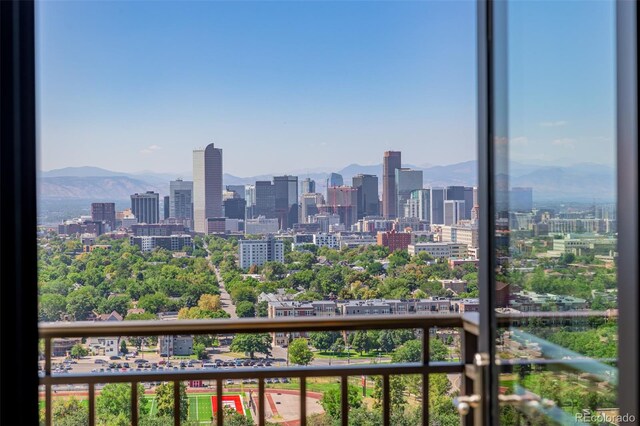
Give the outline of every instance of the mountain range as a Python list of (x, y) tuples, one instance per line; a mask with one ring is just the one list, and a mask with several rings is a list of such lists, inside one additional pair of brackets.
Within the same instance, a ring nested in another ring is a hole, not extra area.
[[(154, 191), (164, 195), (168, 194), (168, 182), (179, 177), (190, 179), (190, 175), (186, 173), (181, 176), (172, 174), (151, 172), (127, 173), (113, 171), (95, 167), (69, 167), (40, 172), (38, 181), (40, 198), (45, 199), (127, 200), (134, 192)], [(590, 201), (595, 200), (610, 201), (615, 199), (615, 170), (609, 166), (591, 163), (580, 163), (563, 166), (555, 165), (539, 165), (511, 162), (510, 167), (510, 186), (534, 187), (534, 200), (539, 201), (554, 200)], [(422, 170), (425, 186), (443, 186), (456, 185), (475, 186), (477, 182), (477, 161), (467, 161), (449, 165), (419, 167), (408, 164), (402, 166)], [(360, 173), (378, 175), (381, 187), (382, 164), (370, 165), (351, 164), (334, 172), (342, 174), (345, 184), (350, 184), (352, 177)], [(239, 177), (224, 173), (224, 185), (252, 184), (257, 180), (271, 180), (273, 175), (263, 175), (247, 177)], [(317, 191), (324, 192), (325, 181), (331, 171), (320, 173), (298, 174), (300, 180), (309, 177), (317, 182)]]

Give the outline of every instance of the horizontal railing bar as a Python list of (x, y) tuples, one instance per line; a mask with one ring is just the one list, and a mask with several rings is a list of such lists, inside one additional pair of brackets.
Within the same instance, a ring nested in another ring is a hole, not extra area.
[(376, 375), (390, 374), (395, 375), (416, 374), (463, 373), (465, 364), (457, 362), (434, 362), (428, 365), (423, 365), (419, 363), (403, 364), (355, 364), (326, 367), (322, 366), (267, 368), (263, 369), (240, 368), (229, 370), (191, 371), (177, 371), (164, 373), (142, 372), (131, 372), (93, 373), (87, 374), (69, 373), (40, 378), (40, 383), (46, 385), (127, 382), (135, 381), (140, 382), (173, 381), (231, 379), (250, 379), (291, 377), (295, 378), (318, 377)]
[(407, 315), (351, 316), (277, 318), (273, 319), (224, 319), (210, 320), (146, 321), (104, 322), (91, 322), (39, 323), (39, 333), (41, 338), (81, 337), (130, 336), (144, 336), (190, 334), (216, 334), (320, 331), (332, 331), (374, 329), (424, 328), (433, 327), (462, 327), (463, 323), (462, 314), (442, 314), (420, 315)]

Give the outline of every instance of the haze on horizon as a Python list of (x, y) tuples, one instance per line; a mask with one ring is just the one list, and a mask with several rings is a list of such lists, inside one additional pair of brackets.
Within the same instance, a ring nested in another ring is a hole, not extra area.
[[(224, 172), (237, 176), (338, 170), (350, 164), (379, 165), (385, 150), (403, 151), (403, 162), (419, 166), (452, 164), (476, 158), (475, 1), (435, 2), (99, 2), (39, 2), (37, 8), (40, 169), (47, 170), (72, 166), (94, 166), (126, 173), (143, 171), (182, 174), (192, 169), (192, 149), (212, 142), (224, 151)], [(606, 67), (613, 49), (602, 40), (600, 29), (580, 34), (582, 47), (575, 48), (573, 37), (565, 25), (538, 25), (545, 15), (528, 10), (526, 17), (517, 16), (528, 35), (514, 38), (529, 53), (513, 61), (512, 97), (540, 99), (522, 109), (515, 103), (512, 125), (512, 159), (542, 162), (570, 158), (577, 162), (613, 163), (611, 143), (613, 123), (613, 88), (601, 83), (613, 79), (613, 70)], [(603, 27), (611, 8), (604, 2), (586, 2), (579, 25)], [(563, 40), (574, 49), (551, 49), (555, 52), (572, 51), (571, 58), (545, 56), (540, 47)], [(557, 20), (571, 19), (575, 9), (553, 4)], [(557, 96), (557, 90), (570, 91), (572, 96)], [(578, 75), (569, 71), (578, 67), (584, 71)], [(545, 103), (545, 96), (561, 102)], [(518, 84), (525, 73), (527, 85)]]

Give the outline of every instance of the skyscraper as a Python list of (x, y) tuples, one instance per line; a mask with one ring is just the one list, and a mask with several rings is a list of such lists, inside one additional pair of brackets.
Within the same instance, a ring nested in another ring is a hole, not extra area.
[(460, 220), (464, 219), (465, 209), (465, 200), (444, 200), (444, 226), (456, 225)]
[(329, 188), (334, 187), (342, 186), (344, 185), (343, 176), (337, 173), (330, 173), (330, 174), (326, 181), (326, 197), (328, 200), (329, 196)]
[(375, 216), (379, 215), (378, 177), (374, 175), (364, 174), (358, 174), (352, 178), (352, 185), (357, 191), (358, 219), (360, 219), (366, 216)]
[(207, 219), (222, 217), (223, 213), (222, 195), (223, 185), (223, 170), (222, 149), (215, 148), (213, 144), (209, 144), (206, 148), (193, 150), (193, 187), (194, 231), (202, 233), (208, 233), (208, 224)]
[(133, 214), (137, 219), (138, 223), (154, 224), (159, 222), (159, 194), (152, 191), (148, 191), (142, 194), (136, 193), (131, 195), (131, 209)]
[(330, 173), (330, 174), (327, 180), (327, 187), (342, 186), (344, 183), (343, 177), (341, 174), (335, 173)]
[(163, 219), (165, 220), (169, 218), (170, 216), (170, 197), (171, 196), (167, 195), (163, 197)]
[(298, 223), (298, 177), (286, 175), (284, 176), (274, 176), (273, 179), (275, 198), (275, 208), (281, 229), (287, 229), (293, 226), (293, 224)]
[(411, 192), (410, 196), (405, 205), (405, 210), (404, 217), (416, 217), (423, 221), (431, 223), (431, 199), (430, 195), (431, 191), (430, 189), (419, 189)]
[(193, 181), (185, 181), (178, 179), (174, 181), (170, 181), (170, 193), (169, 195), (170, 199), (169, 214), (171, 218), (184, 219), (190, 220), (193, 219)]
[(301, 198), (301, 208), (300, 221), (303, 223), (309, 223), (309, 217), (319, 213), (318, 206), (324, 204), (324, 197), (319, 193), (304, 193)]
[(266, 218), (276, 218), (275, 207), (275, 193), (273, 184), (269, 181), (257, 181), (255, 184), (255, 204), (253, 208), (253, 218), (263, 216)]
[(509, 209), (512, 211), (526, 212), (530, 212), (533, 208), (533, 202), (532, 187), (513, 187), (510, 191), (510, 205)]
[(231, 191), (236, 193), (236, 196), (233, 198), (240, 198), (245, 199), (246, 196), (245, 191), (245, 185), (227, 185), (226, 188), (227, 191)]
[(401, 152), (397, 151), (388, 151), (384, 153), (383, 164), (383, 192), (382, 196), (383, 216), (386, 218), (392, 219), (396, 217), (397, 213), (397, 205), (395, 181), (395, 171), (401, 167)]
[(404, 213), (404, 206), (409, 199), (412, 191), (422, 189), (423, 183), (423, 172), (420, 170), (415, 170), (407, 168), (400, 168), (395, 170), (396, 204), (397, 202), (396, 213), (397, 217), (402, 217)]
[(348, 230), (352, 224), (357, 222), (358, 215), (357, 198), (357, 189), (347, 186), (335, 186), (329, 188), (325, 206), (324, 207), (325, 213), (329, 213), (338, 214), (342, 223), (343, 223)]
[(459, 219), (470, 219), (471, 214), (471, 210), (473, 207), (473, 187), (455, 186), (450, 186), (446, 188), (445, 200), (454, 200), (465, 201), (465, 207), (464, 216)]
[(237, 197), (228, 199), (223, 202), (224, 206), (225, 213), (225, 217), (231, 219), (245, 219), (246, 205), (246, 200), (243, 198)]
[(441, 225), (444, 224), (444, 208), (445, 192), (446, 192), (444, 188), (430, 188), (430, 205), (431, 211), (430, 216), (431, 220), (431, 224)]
[(92, 221), (97, 222), (105, 222), (110, 226), (111, 230), (115, 230), (116, 216), (115, 207), (115, 203), (91, 203), (91, 217)]
[(316, 188), (315, 181), (309, 178), (306, 178), (301, 182), (301, 186), (302, 194), (309, 193), (314, 193), (316, 192)]

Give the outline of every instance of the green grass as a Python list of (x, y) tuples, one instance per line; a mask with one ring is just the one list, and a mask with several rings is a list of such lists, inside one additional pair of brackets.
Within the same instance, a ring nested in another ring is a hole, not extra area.
[[(194, 394), (188, 395), (189, 405), (188, 421), (197, 421), (204, 424), (210, 424), (213, 414), (211, 397), (216, 394)], [(150, 409), (149, 416), (153, 417), (157, 415), (157, 407), (155, 404), (155, 397), (151, 396), (145, 396), (146, 399), (150, 401)], [(250, 411), (246, 405), (243, 398), (243, 404), (245, 413), (250, 420), (252, 420), (252, 416)], [(239, 395), (236, 393), (225, 393), (225, 395)]]

